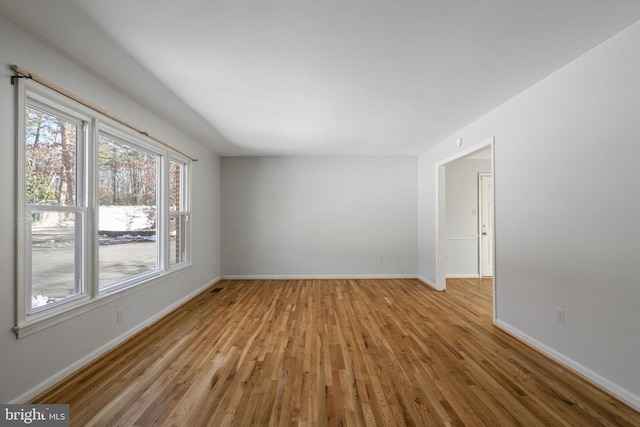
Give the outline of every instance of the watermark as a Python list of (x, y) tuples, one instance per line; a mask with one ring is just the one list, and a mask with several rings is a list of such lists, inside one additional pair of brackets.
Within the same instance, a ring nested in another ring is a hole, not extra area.
[(25, 426), (54, 427), (69, 427), (69, 405), (65, 404), (54, 404), (50, 405), (40, 404), (35, 405), (25, 404), (0, 404), (0, 427)]

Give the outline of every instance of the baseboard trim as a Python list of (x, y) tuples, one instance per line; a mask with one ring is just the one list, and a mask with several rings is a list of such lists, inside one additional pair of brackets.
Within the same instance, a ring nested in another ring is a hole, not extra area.
[(428, 279), (421, 275), (418, 275), (418, 279), (427, 285), (435, 289), (436, 290), (441, 291), (437, 288), (436, 284)]
[(575, 372), (596, 386), (613, 395), (617, 398), (639, 411), (640, 411), (640, 397), (619, 386), (598, 374), (576, 361), (570, 358), (506, 323), (500, 320), (495, 320), (495, 326), (510, 335), (541, 352), (568, 368)]
[(317, 279), (391, 279), (395, 278), (408, 279), (414, 279), (418, 277), (414, 274), (389, 274), (345, 275), (335, 274), (337, 275), (224, 275), (220, 278), (224, 280), (294, 280)]
[(480, 278), (480, 275), (476, 273), (477, 274), (446, 274), (446, 278)]
[(201, 293), (221, 280), (220, 276), (215, 279), (205, 284), (151, 317), (120, 335), (67, 367), (9, 402), (7, 403), (23, 403), (28, 401), (61, 381), (70, 375), (93, 361), (140, 331), (156, 322), (165, 316)]

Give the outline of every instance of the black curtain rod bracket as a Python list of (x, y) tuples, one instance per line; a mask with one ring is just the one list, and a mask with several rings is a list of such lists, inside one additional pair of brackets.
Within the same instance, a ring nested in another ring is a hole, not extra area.
[(16, 74), (17, 75), (13, 75), (10, 77), (10, 81), (11, 85), (15, 85), (16, 78), (17, 79), (23, 78), (28, 79), (33, 79), (32, 75), (30, 74), (26, 75)]

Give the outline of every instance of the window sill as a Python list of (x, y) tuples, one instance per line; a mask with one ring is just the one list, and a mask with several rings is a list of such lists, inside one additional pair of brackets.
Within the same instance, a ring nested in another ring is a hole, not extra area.
[(168, 272), (153, 276), (129, 286), (125, 287), (100, 295), (93, 299), (86, 300), (81, 302), (69, 303), (69, 307), (61, 308), (50, 314), (46, 315), (44, 312), (35, 318), (28, 320), (24, 323), (13, 327), (12, 329), (18, 339), (34, 334), (65, 321), (72, 319), (116, 300), (140, 291), (164, 281), (183, 272), (191, 267), (192, 263), (186, 263), (175, 267)]

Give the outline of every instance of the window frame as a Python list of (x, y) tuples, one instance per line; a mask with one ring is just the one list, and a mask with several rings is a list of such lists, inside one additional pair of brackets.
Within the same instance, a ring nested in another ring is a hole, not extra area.
[(165, 223), (170, 227), (170, 221), (172, 216), (184, 216), (185, 220), (185, 227), (184, 231), (185, 244), (183, 249), (185, 260), (173, 264), (169, 258), (171, 252), (169, 246), (171, 242), (169, 229), (166, 230), (167, 240), (166, 264), (170, 270), (175, 270), (191, 264), (191, 221), (190, 198), (190, 187), (191, 161), (181, 156), (172, 153), (168, 158), (167, 167), (167, 194), (169, 197), (170, 186), (169, 182), (171, 171), (171, 163), (179, 164), (182, 168), (180, 182), (180, 209), (176, 211), (171, 211), (171, 206), (167, 202), (168, 210), (168, 219)]
[[(191, 215), (189, 192), (192, 161), (167, 147), (157, 143), (108, 117), (85, 106), (78, 102), (40, 84), (26, 79), (17, 79), (16, 106), (16, 240), (15, 325), (13, 329), (18, 339), (89, 311), (109, 302), (115, 297), (119, 298), (157, 283), (161, 280), (191, 266), (191, 245), (190, 220), (187, 227), (185, 255), (185, 261), (174, 265), (169, 264), (169, 168), (172, 161), (183, 164), (184, 209), (188, 219)], [(81, 269), (83, 293), (33, 309), (31, 305), (32, 292), (31, 281), (32, 242), (29, 222), (31, 209), (26, 200), (26, 109), (28, 105), (52, 114), (61, 113), (64, 119), (71, 118), (74, 124), (83, 124), (78, 129), (76, 147), (76, 201), (74, 206), (37, 205), (35, 211), (72, 211), (81, 214), (81, 236), (75, 235), (75, 241), (82, 246), (75, 249), (75, 269)], [(157, 270), (129, 277), (101, 290), (98, 281), (98, 244), (99, 187), (98, 172), (98, 137), (102, 133), (132, 147), (156, 155), (156, 214)]]
[[(16, 293), (17, 307), (16, 326), (49, 317), (52, 312), (61, 310), (61, 307), (73, 307), (87, 302), (91, 299), (90, 268), (85, 261), (79, 266), (73, 263), (77, 274), (80, 268), (83, 292), (52, 304), (35, 308), (31, 308), (32, 288), (32, 278), (31, 274), (32, 260), (31, 220), (30, 215), (31, 211), (41, 212), (52, 211), (73, 212), (82, 214), (82, 236), (75, 235), (75, 245), (81, 245), (79, 249), (74, 246), (76, 262), (80, 251), (79, 257), (84, 259), (87, 248), (86, 235), (89, 229), (88, 200), (87, 195), (88, 183), (79, 176), (86, 177), (87, 151), (90, 116), (82, 109), (74, 108), (66, 98), (54, 93), (50, 94), (35, 85), (22, 84), (18, 89), (17, 170), (17, 241), (18, 245), (17, 258), (17, 280)], [(26, 108), (31, 105), (41, 111), (72, 121), (78, 125), (78, 134), (83, 136), (76, 143), (76, 201), (74, 206), (28, 204), (26, 200)]]
[[(166, 270), (163, 253), (162, 243), (166, 238), (163, 230), (164, 216), (164, 207), (167, 199), (164, 193), (162, 182), (165, 168), (164, 164), (168, 155), (166, 151), (147, 143), (131, 132), (116, 123), (107, 123), (99, 122), (97, 132), (96, 147), (95, 172), (96, 184), (94, 188), (95, 194), (94, 198), (96, 209), (95, 213), (96, 225), (94, 232), (95, 240), (94, 244), (96, 268), (96, 272), (94, 280), (98, 287), (97, 292), (101, 295), (106, 295), (151, 279), (163, 274)], [(99, 276), (99, 209), (100, 205), (99, 196), (99, 183), (97, 178), (99, 170), (97, 149), (100, 134), (135, 149), (157, 155), (156, 172), (156, 221), (158, 225), (156, 229), (156, 270), (140, 273), (112, 283), (100, 289)]]

